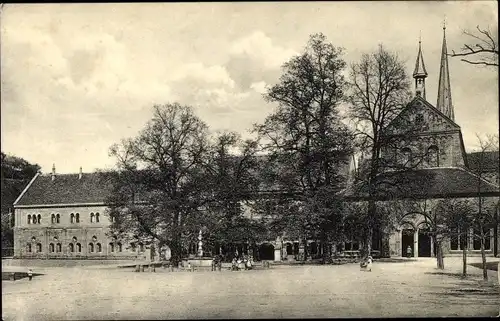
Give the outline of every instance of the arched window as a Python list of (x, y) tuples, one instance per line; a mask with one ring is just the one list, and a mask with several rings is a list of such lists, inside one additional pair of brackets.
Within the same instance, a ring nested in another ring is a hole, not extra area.
[(94, 252), (94, 247), (93, 243), (89, 243), (88, 245), (88, 249), (90, 253)]
[(73, 242), (77, 242), (77, 237), (73, 237), (72, 240)]
[(96, 252), (100, 253), (102, 250), (101, 244), (99, 243), (97, 243), (96, 246)]
[(70, 223), (74, 223), (75, 221), (75, 217), (74, 213), (71, 213), (70, 216)]
[(92, 241), (95, 242), (97, 241), (97, 237), (95, 235), (92, 237)]
[(56, 216), (56, 223), (59, 224), (60, 222), (60, 216), (59, 212)]
[(96, 213), (95, 216), (95, 222), (98, 223), (99, 223), (99, 215), (100, 217), (99, 213)]
[(402, 162), (404, 166), (410, 166), (412, 162), (412, 153), (410, 149), (408, 148), (404, 148), (402, 151)]
[(62, 250), (62, 244), (61, 243), (57, 243), (56, 250), (56, 252), (60, 253)]
[(37, 219), (37, 223), (40, 224), (41, 222), (41, 216), (42, 215), (38, 214)]
[(51, 253), (55, 252), (55, 248), (54, 243), (50, 243), (49, 246), (49, 250)]
[(75, 218), (76, 223), (79, 223), (80, 222), (80, 218), (79, 213), (76, 213)]
[(31, 243), (28, 243), (27, 246), (27, 252), (32, 252), (32, 247)]
[(55, 222), (55, 214), (51, 214), (51, 224), (54, 224)]
[(109, 250), (110, 252), (114, 252), (114, 243), (109, 243)]
[(29, 224), (31, 224), (31, 215), (28, 215), (27, 222)]
[(71, 243), (69, 245), (69, 250), (70, 252), (74, 252), (74, 245), (75, 244)]
[(94, 221), (94, 214), (92, 211), (90, 214), (90, 222), (93, 223)]
[(36, 246), (37, 253), (41, 253), (42, 251), (42, 245), (41, 243), (37, 243)]
[(439, 150), (437, 146), (435, 145), (433, 145), (429, 147), (427, 152), (428, 158), (428, 163), (430, 167), (439, 167)]
[(81, 245), (82, 244), (78, 243), (76, 245), (76, 251), (80, 253), (81, 251)]
[(117, 244), (117, 250), (118, 252), (122, 252), (122, 245), (119, 241)]

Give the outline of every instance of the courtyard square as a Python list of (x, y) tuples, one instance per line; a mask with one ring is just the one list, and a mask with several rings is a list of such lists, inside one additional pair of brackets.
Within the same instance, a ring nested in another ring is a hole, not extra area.
[[(452, 316), (495, 316), (499, 313), (500, 299), (496, 271), (489, 271), (490, 282), (481, 281), (481, 269), (468, 266), (470, 276), (465, 280), (456, 275), (461, 271), (461, 258), (445, 258), (446, 268), (443, 272), (435, 269), (435, 259), (422, 259), (398, 263), (375, 262), (373, 272), (362, 272), (356, 264), (317, 266), (274, 266), (270, 269), (232, 272), (228, 271), (168, 272), (160, 268), (153, 272), (134, 273), (131, 269), (81, 267), (77, 268), (40, 268), (38, 272), (45, 275), (35, 277), (31, 282), (26, 279), (2, 282), (3, 320), (106, 319), (171, 319), (242, 318), (297, 318), (320, 317), (409, 317), (416, 316), (429, 317)], [(471, 262), (477, 262), (480, 258), (471, 258)]]

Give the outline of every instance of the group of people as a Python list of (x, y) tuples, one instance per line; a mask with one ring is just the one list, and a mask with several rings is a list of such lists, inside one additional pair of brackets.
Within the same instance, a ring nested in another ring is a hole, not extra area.
[(232, 271), (245, 270), (249, 270), (253, 269), (253, 258), (250, 256), (246, 257), (246, 256), (241, 257), (241, 256), (237, 258), (233, 258), (232, 263), (231, 269)]

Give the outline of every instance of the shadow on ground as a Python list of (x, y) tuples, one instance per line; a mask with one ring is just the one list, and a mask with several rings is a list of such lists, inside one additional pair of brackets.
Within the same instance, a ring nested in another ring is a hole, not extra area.
[[(486, 268), (489, 270), (498, 271), (498, 262), (487, 262), (486, 264)], [(468, 264), (468, 265), (482, 269), (482, 263), (478, 262), (480, 263), (472, 263)]]

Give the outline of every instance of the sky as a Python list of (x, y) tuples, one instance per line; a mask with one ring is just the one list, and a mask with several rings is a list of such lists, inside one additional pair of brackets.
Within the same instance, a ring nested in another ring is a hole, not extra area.
[[(151, 117), (153, 105), (177, 102), (193, 106), (198, 116), (208, 124), (212, 131), (233, 130), (247, 137), (252, 124), (262, 122), (275, 106), (265, 102), (262, 96), (266, 87), (278, 82), (283, 63), (302, 51), (312, 33), (322, 32), (330, 42), (345, 49), (344, 58), (348, 64), (358, 61), (362, 54), (374, 51), (379, 44), (396, 53), (406, 62), (408, 74), (413, 73), (420, 35), (428, 77), (426, 84), (427, 100), (435, 105), (445, 16), (448, 51), (459, 50), (468, 39), (462, 32), (475, 29), (476, 25), (498, 32), (497, 1), (342, 2), (272, 2), (97, 4), (6, 4), (1, 13), (1, 148), (3, 152), (21, 157), (42, 167), (42, 172), (50, 172), (54, 163), (58, 173), (75, 173), (82, 167), (84, 172), (113, 168), (115, 160), (108, 155), (109, 147), (123, 138), (134, 137)], [(476, 134), (498, 134), (498, 69), (468, 65), (457, 58), (449, 58), (452, 95), (456, 121), (461, 127), (467, 152), (477, 148)]]

